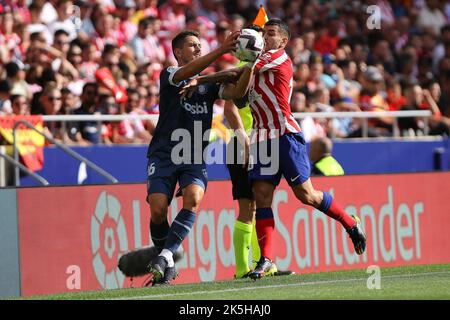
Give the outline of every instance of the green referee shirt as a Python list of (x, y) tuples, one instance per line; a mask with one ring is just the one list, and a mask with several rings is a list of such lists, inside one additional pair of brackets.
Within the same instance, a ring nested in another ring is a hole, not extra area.
[(314, 164), (313, 173), (315, 174), (327, 176), (335, 176), (344, 175), (344, 171), (340, 164), (331, 156), (326, 156)]
[[(238, 109), (239, 114), (243, 123), (244, 128), (248, 135), (249, 134), (250, 134), (252, 128), (253, 122), (252, 114), (251, 113), (250, 104), (247, 102), (245, 107)], [(243, 66), (248, 63), (244, 61), (240, 61), (237, 66), (239, 67)]]

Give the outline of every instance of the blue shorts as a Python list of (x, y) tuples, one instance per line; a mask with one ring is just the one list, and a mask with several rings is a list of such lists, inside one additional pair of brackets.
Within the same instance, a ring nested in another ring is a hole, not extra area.
[(276, 186), (280, 183), (282, 174), (291, 187), (301, 184), (308, 180), (310, 176), (310, 163), (306, 147), (306, 143), (302, 133), (287, 133), (278, 138), (264, 141), (252, 144), (250, 148), (250, 154), (252, 158), (249, 165), (249, 178), (251, 183), (255, 180), (264, 180), (269, 182)]
[[(207, 173), (205, 164), (184, 164), (176, 165), (171, 161), (170, 156), (162, 153), (154, 153), (148, 158), (147, 175), (147, 189), (148, 195), (156, 193), (162, 193), (167, 195), (169, 205), (173, 197), (176, 187), (178, 181), (181, 190), (191, 184), (195, 184), (201, 186), (206, 192), (207, 182)], [(181, 195), (181, 193), (177, 191), (177, 196)]]

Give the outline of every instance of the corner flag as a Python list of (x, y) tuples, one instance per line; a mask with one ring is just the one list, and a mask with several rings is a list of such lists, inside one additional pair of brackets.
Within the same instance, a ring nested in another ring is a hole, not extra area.
[(253, 22), (254, 25), (257, 25), (261, 27), (262, 28), (269, 19), (267, 15), (263, 6), (261, 5), (259, 9), (258, 13), (254, 21)]

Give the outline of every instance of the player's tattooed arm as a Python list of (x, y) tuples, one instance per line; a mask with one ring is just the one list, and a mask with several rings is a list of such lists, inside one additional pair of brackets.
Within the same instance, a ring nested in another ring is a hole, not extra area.
[[(183, 87), (180, 92), (182, 97), (186, 96), (190, 98), (195, 91), (196, 91), (196, 87), (204, 83), (231, 83), (236, 84), (239, 80), (246, 69), (255, 67), (253, 63), (249, 63), (241, 67), (234, 68), (217, 72), (210, 74), (196, 77), (190, 80), (188, 84)], [(242, 103), (237, 103), (238, 107), (242, 109)], [(247, 91), (247, 89), (244, 90)]]
[(196, 77), (192, 79), (182, 88), (180, 92), (182, 97), (186, 96), (190, 98), (195, 91), (197, 86), (204, 83), (227, 83), (234, 82), (238, 81), (244, 70), (241, 66), (240, 68), (236, 68), (225, 70), (210, 74)]
[(237, 108), (241, 109), (247, 106), (248, 100), (248, 90), (247, 93), (243, 96), (245, 97), (233, 99), (233, 102)]
[(243, 70), (244, 71), (242, 67), (240, 68), (235, 68), (227, 70), (225, 70), (210, 74), (198, 77), (199, 84), (204, 83), (223, 83), (236, 82), (242, 74)]
[(244, 70), (236, 84), (223, 84), (224, 88), (221, 95), (221, 98), (227, 100), (234, 100), (243, 98), (246, 94), (250, 86), (250, 83), (253, 76), (254, 67), (254, 63), (249, 63), (243, 67)]

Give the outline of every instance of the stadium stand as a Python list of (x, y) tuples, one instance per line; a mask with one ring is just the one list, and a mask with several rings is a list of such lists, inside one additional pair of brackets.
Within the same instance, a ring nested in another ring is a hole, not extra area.
[[(48, 114), (41, 108), (43, 102), (53, 114), (79, 114), (82, 103), (82, 89), (86, 83), (99, 80), (95, 72), (104, 66), (110, 70), (118, 88), (138, 93), (139, 99), (133, 107), (118, 100), (116, 92), (99, 84), (92, 112), (104, 114), (156, 114), (158, 109), (158, 101), (154, 96), (160, 70), (166, 66), (175, 64), (169, 40), (178, 32), (186, 28), (198, 30), (201, 34), (204, 53), (218, 45), (227, 31), (239, 29), (252, 22), (260, 4), (265, 5), (268, 17), (278, 17), (287, 21), (294, 36), (288, 49), (294, 64), (295, 73), (292, 106), (294, 112), (304, 112), (414, 110), (429, 109), (433, 113), (428, 134), (448, 135), (450, 122), (450, 4), (446, 1), (377, 0), (363, 1), (233, 1), (176, 0), (158, 1), (108, 0), (86, 1), (79, 0), (33, 1), (3, 0), (0, 9), (0, 115), (18, 114), (20, 108), (11, 108), (11, 101), (21, 95), (31, 107), (22, 109), (23, 114)], [(362, 133), (359, 120), (345, 119), (303, 119), (302, 126), (306, 136), (360, 137)], [(151, 134), (155, 123), (132, 121), (128, 123), (114, 122), (102, 126), (101, 139), (94, 139), (95, 143), (132, 143), (148, 141), (149, 137), (138, 136), (143, 124)], [(392, 117), (383, 117), (369, 122), (369, 136), (393, 136)], [(412, 117), (400, 124), (400, 135), (415, 136), (424, 134), (423, 121)], [(87, 140), (57, 133), (55, 137), (68, 144), (86, 144)], [(206, 71), (213, 72), (234, 64), (234, 57), (226, 57)], [(380, 11), (380, 23), (371, 24), (370, 5), (377, 5)], [(53, 87), (57, 96), (50, 100), (40, 96)], [(69, 103), (59, 101), (60, 92), (69, 95)], [(218, 100), (216, 113), (223, 113), (223, 104)], [(49, 131), (55, 132), (54, 123)]]

